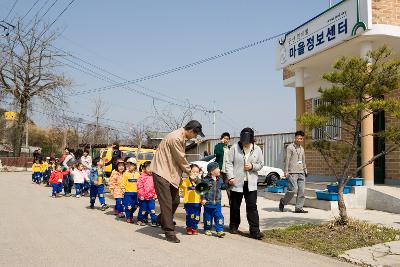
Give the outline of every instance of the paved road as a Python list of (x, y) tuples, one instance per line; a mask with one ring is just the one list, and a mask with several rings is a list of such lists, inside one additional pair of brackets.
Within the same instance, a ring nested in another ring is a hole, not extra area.
[(31, 184), (30, 173), (0, 173), (0, 266), (116, 266), (140, 264), (142, 266), (191, 266), (195, 265), (212, 266), (320, 266), (347, 266), (347, 264), (329, 258), (290, 248), (272, 245), (238, 236), (228, 235), (223, 239), (201, 235), (195, 237), (183, 235), (184, 225), (183, 221), (178, 221), (178, 227), (182, 244), (170, 244), (164, 240), (160, 229), (149, 227), (141, 227), (116, 220), (109, 212), (87, 209), (88, 199), (64, 198), (54, 199), (50, 197), (50, 188)]

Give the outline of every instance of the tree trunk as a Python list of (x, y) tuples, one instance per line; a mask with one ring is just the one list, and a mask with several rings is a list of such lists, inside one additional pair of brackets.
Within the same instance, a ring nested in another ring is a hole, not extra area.
[(15, 157), (19, 157), (21, 154), (21, 149), (23, 141), (23, 137), (25, 129), (27, 118), (28, 104), (26, 100), (22, 99), (21, 98), (20, 106), (20, 110), (18, 116), (15, 134), (16, 134), (14, 141), (13, 147), (14, 153), (13, 153)]
[(338, 204), (340, 220), (339, 223), (343, 225), (345, 225), (348, 223), (348, 219), (347, 210), (344, 200), (344, 196), (343, 192), (345, 184), (343, 180), (339, 182), (338, 187)]

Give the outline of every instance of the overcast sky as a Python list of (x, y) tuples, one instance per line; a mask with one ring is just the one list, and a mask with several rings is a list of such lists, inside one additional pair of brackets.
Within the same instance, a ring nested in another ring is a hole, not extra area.
[[(269, 1), (210, 0), (196, 1), (183, 0), (135, 1), (76, 0), (71, 6), (53, 26), (63, 32), (56, 45), (72, 54), (125, 79), (131, 80), (197, 61), (289, 30), (303, 23), (328, 8), (328, 0), (315, 0), (299, 1), (291, 0)], [(287, 132), (294, 131), (295, 99), (294, 89), (282, 87), (282, 73), (275, 69), (275, 40), (192, 68), (140, 83), (151, 91), (132, 85), (130, 87), (178, 104), (188, 98), (192, 105), (201, 105), (212, 110), (215, 101), (215, 108), (224, 112), (216, 115), (216, 132), (230, 131), (237, 134), (240, 129), (247, 126), (253, 127), (257, 134)], [(150, 116), (154, 115), (153, 99), (120, 87), (100, 92), (78, 96), (70, 95), (67, 100), (72, 111), (89, 115), (93, 113), (93, 99), (100, 96), (109, 108), (106, 118), (135, 124), (140, 121), (151, 122)], [(90, 76), (67, 66), (63, 70), (74, 83), (72, 90), (82, 91), (109, 85), (110, 83)], [(212, 115), (196, 111), (193, 116), (203, 123), (207, 135), (211, 137), (213, 133)], [(32, 6), (36, 0), (19, 0), (9, 17), (24, 15)], [(71, 0), (58, 0), (45, 16), (48, 22), (52, 22)], [(2, 0), (0, 4), (0, 16), (4, 18), (16, 0)], [(170, 107), (165, 102), (155, 101), (160, 110), (170, 110), (176, 113), (182, 112), (175, 106)], [(40, 0), (26, 17), (25, 22), (29, 20), (47, 0)], [(39, 125), (48, 126), (48, 120), (44, 117), (33, 113), (33, 118)], [(102, 122), (120, 129), (126, 129), (128, 124), (111, 121)], [(119, 82), (125, 81), (103, 72), (103, 78), (111, 78)], [(102, 72), (76, 60), (72, 60), (101, 74)], [(54, 1), (50, 0), (42, 10), (41, 15)], [(83, 119), (91, 120), (90, 116)]]

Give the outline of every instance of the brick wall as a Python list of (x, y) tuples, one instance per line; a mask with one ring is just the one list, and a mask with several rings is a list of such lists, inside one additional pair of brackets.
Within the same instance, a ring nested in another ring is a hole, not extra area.
[[(386, 155), (385, 164), (386, 173), (386, 178), (400, 180), (400, 149), (398, 149)], [(386, 128), (391, 126), (400, 127), (400, 120), (386, 114), (385, 118)], [(384, 97), (389, 98), (393, 98), (400, 99), (400, 90), (396, 90)], [(391, 144), (387, 144), (386, 147), (389, 145)]]
[(32, 157), (28, 157), (22, 156), (20, 157), (0, 157), (0, 160), (3, 166), (24, 167), (31, 167), (33, 159)]
[(291, 70), (287, 67), (286, 66), (283, 70), (283, 80), (285, 80), (290, 78), (294, 76), (295, 76), (295, 75), (294, 71)]
[[(322, 156), (318, 151), (311, 149), (307, 148), (307, 146), (311, 141), (311, 137), (312, 133), (307, 131), (306, 136), (307, 136), (305, 153), (306, 155), (306, 161), (308, 170), (310, 175), (319, 176), (334, 176), (334, 174), (329, 168), (327, 164)], [(312, 99), (305, 100), (305, 106), (306, 112), (312, 112)], [(357, 164), (357, 159), (355, 158), (352, 162), (349, 175), (353, 174), (356, 168)], [(343, 131), (342, 134), (342, 138), (348, 139), (351, 137)], [(345, 163), (341, 162), (336, 165), (337, 166), (336, 171), (339, 171), (340, 167)]]
[(400, 0), (372, 0), (372, 23), (375, 24), (383, 24), (396, 25), (400, 25)]

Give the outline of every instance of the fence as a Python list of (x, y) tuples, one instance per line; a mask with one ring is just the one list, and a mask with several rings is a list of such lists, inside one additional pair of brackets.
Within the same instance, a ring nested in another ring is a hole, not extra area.
[(0, 159), (2, 166), (6, 166), (21, 167), (31, 167), (28, 165), (32, 165), (32, 157), (27, 157), (21, 156), (23, 157), (0, 157)]
[[(283, 168), (283, 162), (287, 144), (294, 142), (294, 133), (281, 133), (279, 134), (273, 134), (259, 135), (255, 136), (256, 144), (262, 149), (264, 157), (264, 165), (272, 167)], [(211, 139), (204, 142), (188, 152), (198, 155), (202, 155), (205, 150), (209, 153), (213, 154), (215, 145), (221, 141), (218, 139)], [(232, 137), (230, 144), (238, 143), (239, 137)]]

